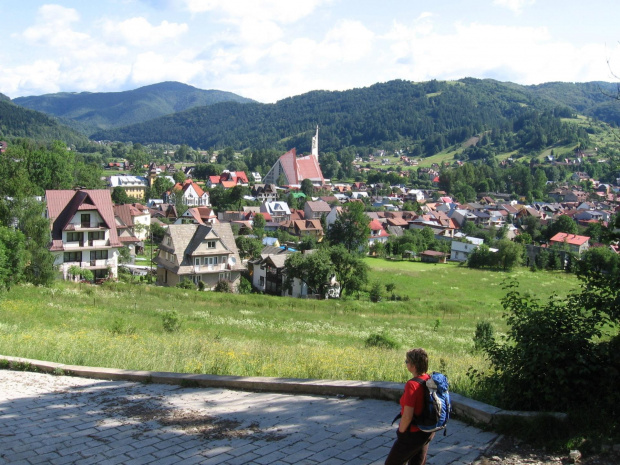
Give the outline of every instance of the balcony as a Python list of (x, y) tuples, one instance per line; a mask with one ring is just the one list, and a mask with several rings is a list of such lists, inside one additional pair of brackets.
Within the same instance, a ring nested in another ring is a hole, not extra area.
[(65, 231), (70, 231), (91, 230), (95, 230), (108, 229), (104, 222), (87, 222), (81, 223), (76, 224), (72, 223), (68, 224), (65, 228)]
[(194, 265), (194, 273), (199, 273), (214, 272), (231, 269), (230, 268), (226, 263), (220, 263), (222, 264), (210, 265)]

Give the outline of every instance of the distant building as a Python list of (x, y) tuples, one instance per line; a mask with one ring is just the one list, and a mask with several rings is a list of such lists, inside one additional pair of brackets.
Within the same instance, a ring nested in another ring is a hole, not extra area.
[(451, 246), (451, 253), (450, 260), (454, 261), (465, 262), (467, 261), (470, 254), (479, 247), (483, 243), (483, 239), (472, 237), (467, 237), (464, 239), (468, 242), (452, 241)]
[(316, 134), (312, 140), (312, 151), (310, 155), (302, 157), (297, 157), (295, 147), (280, 157), (267, 174), (264, 179), (264, 184), (271, 184), (293, 186), (300, 186), (303, 180), (308, 179), (312, 181), (313, 185), (322, 186), (326, 183), (319, 164), (318, 141), (318, 127), (317, 125)]
[(112, 190), (117, 187), (122, 188), (129, 197), (139, 200), (144, 199), (147, 187), (149, 187), (149, 180), (145, 177), (141, 176), (121, 175), (110, 176), (110, 187)]
[(580, 254), (585, 251), (590, 247), (589, 241), (591, 237), (564, 233), (560, 232), (553, 236), (550, 240), (550, 245), (567, 245), (570, 251), (575, 253)]

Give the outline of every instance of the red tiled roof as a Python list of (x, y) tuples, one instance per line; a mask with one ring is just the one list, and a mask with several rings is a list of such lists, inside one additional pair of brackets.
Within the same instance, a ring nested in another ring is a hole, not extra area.
[(190, 186), (194, 186), (193, 187), (198, 196), (201, 197), (205, 194), (201, 187), (190, 179), (186, 179), (183, 184), (177, 183), (173, 188), (173, 190), (179, 189), (183, 191), (184, 193)]
[(587, 242), (590, 238), (586, 236), (582, 236), (578, 235), (563, 233), (558, 233), (550, 239), (550, 242), (565, 243), (578, 246), (582, 245)]
[(121, 246), (117, 232), (112, 200), (111, 199), (110, 191), (106, 189), (99, 190), (47, 190), (45, 194), (45, 198), (47, 205), (47, 214), (51, 221), (52, 235), (52, 245), (51, 250), (62, 250), (62, 232), (74, 217), (78, 211), (82, 211), (93, 210), (98, 212), (109, 230), (110, 240), (111, 247), (117, 247)]

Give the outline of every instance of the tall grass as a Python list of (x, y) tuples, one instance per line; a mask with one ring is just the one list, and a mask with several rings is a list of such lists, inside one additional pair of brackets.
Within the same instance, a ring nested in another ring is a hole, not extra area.
[[(537, 273), (521, 270), (509, 274), (478, 271), (452, 265), (431, 265), (370, 259), (372, 279), (383, 283), (394, 282), (396, 294), (409, 296), (409, 301), (383, 301), (375, 304), (365, 300), (314, 301), (254, 295), (233, 295), (117, 283), (101, 286), (59, 282), (52, 288), (25, 286), (15, 287), (0, 300), (0, 354), (72, 364), (132, 369), (249, 376), (404, 381), (409, 377), (403, 365), (404, 350), (419, 346), (428, 348), (432, 368), (446, 370), (454, 391), (473, 396), (466, 374), (469, 366), (484, 367), (485, 363), (481, 354), (474, 351), (473, 338), (477, 322), (489, 320), (498, 334), (506, 330), (501, 314), (502, 281), (507, 275), (522, 283), (522, 288), (544, 299), (553, 293), (565, 294), (577, 285), (575, 278), (567, 274)], [(365, 341), (375, 334), (384, 334), (399, 345), (398, 349), (367, 347)], [(180, 327), (172, 331), (166, 330), (163, 317), (171, 311), (179, 315)]]

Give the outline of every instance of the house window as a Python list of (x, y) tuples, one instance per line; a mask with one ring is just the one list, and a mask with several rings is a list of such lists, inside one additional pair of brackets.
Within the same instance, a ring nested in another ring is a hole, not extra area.
[(219, 273), (219, 280), (221, 281), (225, 280), (230, 281), (230, 272), (221, 272), (223, 273)]
[(260, 287), (264, 287), (265, 285), (265, 277), (263, 276), (261, 276), (259, 282)]
[(88, 233), (89, 240), (104, 240), (105, 238), (105, 231), (94, 231)]
[(199, 266), (200, 264), (200, 257), (195, 257), (194, 262), (195, 266)]
[(109, 273), (107, 269), (96, 269), (98, 270), (93, 270), (93, 277), (96, 279), (104, 279), (108, 277), (108, 273)]
[(67, 235), (67, 242), (79, 242), (83, 241), (84, 236), (83, 232), (68, 232)]
[(84, 227), (90, 227), (90, 214), (81, 214), (81, 226)]
[(216, 241), (206, 241), (206, 247), (209, 248), (215, 248), (216, 246)]
[(169, 235), (166, 239), (166, 245), (171, 246), (172, 244), (171, 238)]
[(91, 260), (100, 259), (108, 259), (108, 250), (98, 250), (94, 251), (91, 251)]
[(63, 255), (63, 262), (67, 263), (68, 262), (81, 262), (82, 260), (82, 252), (65, 252)]

